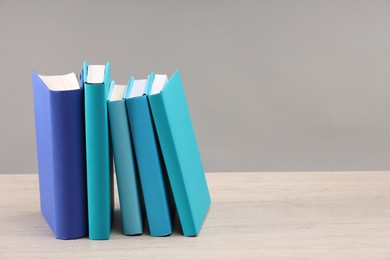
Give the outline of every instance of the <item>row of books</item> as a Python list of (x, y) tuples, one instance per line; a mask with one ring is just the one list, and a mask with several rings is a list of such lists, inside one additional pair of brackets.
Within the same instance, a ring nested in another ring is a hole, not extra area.
[(41, 212), (57, 239), (72, 239), (88, 236), (93, 240), (109, 239), (111, 230), (113, 209), (113, 157), (115, 164), (115, 168), (123, 229), (124, 235), (135, 235), (144, 233), (144, 222), (148, 222), (151, 236), (165, 236), (172, 233), (173, 219), (177, 212), (184, 236), (196, 236), (199, 232), (210, 206), (210, 196), (185, 96), (180, 74), (178, 70), (168, 79), (167, 75), (150, 74), (147, 79), (130, 79), (127, 85), (119, 85), (110, 79), (110, 62), (105, 65), (90, 65), (85, 61), (78, 81), (75, 73), (58, 76), (43, 76), (33, 72), (34, 107), (35, 115)]

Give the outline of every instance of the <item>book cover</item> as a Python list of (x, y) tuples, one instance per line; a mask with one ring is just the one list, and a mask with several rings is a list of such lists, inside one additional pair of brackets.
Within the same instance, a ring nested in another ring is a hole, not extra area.
[(83, 79), (85, 94), (85, 121), (86, 153), (87, 184), (88, 204), (89, 239), (93, 240), (101, 240), (110, 238), (113, 201), (112, 178), (112, 165), (111, 161), (108, 122), (107, 101), (110, 81), (110, 64), (108, 61), (106, 65), (89, 65), (84, 61), (83, 72)]
[(209, 209), (211, 201), (203, 167), (187, 103), (179, 71), (177, 70), (161, 90), (157, 93), (148, 96), (151, 110), (159, 141), (164, 159), (176, 206), (181, 225), (185, 236), (196, 236), (199, 232)]
[[(143, 233), (143, 225), (142, 202), (138, 172), (133, 147), (133, 142), (131, 138), (130, 130), (124, 98), (123, 99), (127, 86), (117, 85), (112, 80), (108, 102), (108, 107), (110, 131), (113, 149), (117, 183), (120, 206), (120, 210), (122, 219), (123, 231), (124, 235), (134, 235)], [(128, 84), (132, 84), (130, 80)]]
[(40, 197), (40, 205), (42, 214), (48, 223), (56, 238), (61, 239), (73, 239), (83, 237), (88, 235), (85, 159), (84, 106), (84, 91), (82, 87), (71, 90), (53, 90), (48, 88), (39, 75), (32, 73), (37, 150)]
[[(165, 167), (162, 157), (150, 111), (149, 104), (147, 99), (146, 92), (153, 80), (153, 74), (149, 76), (147, 81), (135, 80), (129, 88), (128, 95), (125, 100), (130, 127), (130, 131), (133, 139), (136, 157), (144, 199), (147, 218), (151, 236), (164, 236), (172, 234), (172, 208), (169, 202), (169, 190)], [(134, 92), (137, 95), (133, 96)]]

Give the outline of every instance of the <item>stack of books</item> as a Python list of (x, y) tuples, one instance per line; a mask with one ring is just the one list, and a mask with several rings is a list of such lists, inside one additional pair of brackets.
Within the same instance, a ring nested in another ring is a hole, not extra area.
[(184, 236), (194, 236), (198, 235), (211, 203), (207, 184), (180, 75), (178, 70), (170, 77), (152, 73), (145, 79), (135, 79), (131, 77), (127, 85), (119, 85), (110, 79), (110, 62), (105, 65), (90, 65), (85, 61), (78, 80), (75, 73), (58, 76), (44, 76), (32, 73), (33, 86), (41, 212), (57, 239), (73, 239), (87, 236), (93, 240), (109, 239), (111, 230), (113, 209), (113, 162), (114, 160), (123, 229), (124, 235), (136, 235), (144, 233), (144, 223), (148, 224), (151, 236), (166, 236), (172, 233), (173, 219), (177, 213)]

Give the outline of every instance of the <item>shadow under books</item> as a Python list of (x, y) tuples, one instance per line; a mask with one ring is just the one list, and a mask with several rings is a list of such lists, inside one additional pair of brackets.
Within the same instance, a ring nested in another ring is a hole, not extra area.
[[(113, 222), (112, 224), (111, 235), (119, 235), (129, 237), (150, 236), (149, 226), (146, 218), (144, 225), (144, 230), (143, 234), (129, 236), (123, 234), (122, 226), (122, 222), (120, 210), (116, 208), (113, 213)], [(174, 215), (173, 224), (172, 234), (167, 236), (162, 236), (164, 237), (177, 236), (183, 236), (183, 232), (181, 226), (178, 216), (176, 211), (176, 214)]]

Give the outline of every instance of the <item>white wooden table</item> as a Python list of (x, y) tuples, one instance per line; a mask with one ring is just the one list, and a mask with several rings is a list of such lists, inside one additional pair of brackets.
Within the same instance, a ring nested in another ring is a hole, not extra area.
[(390, 259), (390, 172), (340, 172), (322, 173), (208, 173), (207, 177), (212, 199), (212, 205), (199, 236), (194, 238), (183, 237), (177, 229), (172, 236), (158, 238), (147, 235), (130, 237), (121, 234), (120, 213), (116, 209), (113, 230), (109, 241), (91, 241), (86, 238), (64, 241), (55, 239), (40, 213), (39, 206), (38, 180), (36, 174), (12, 175), (0, 175), (0, 259), (58, 259), (62, 258), (91, 259), (137, 259), (141, 258), (168, 259), (322, 259)]

